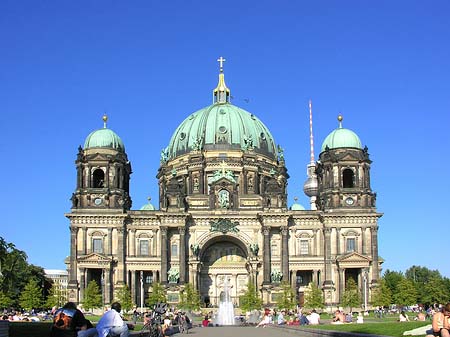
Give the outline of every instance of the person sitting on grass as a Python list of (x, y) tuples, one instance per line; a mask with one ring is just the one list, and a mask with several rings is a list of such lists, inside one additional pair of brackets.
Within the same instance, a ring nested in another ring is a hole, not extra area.
[(433, 315), (432, 322), (432, 334), (428, 334), (427, 337), (439, 336), (442, 337), (450, 337), (449, 329), (450, 329), (449, 319), (450, 313), (450, 303), (448, 303), (440, 310), (442, 311), (437, 312)]
[(118, 301), (111, 304), (111, 309), (102, 315), (96, 327), (99, 337), (113, 337), (117, 336), (124, 337), (129, 337), (129, 326), (123, 320), (120, 314), (121, 310), (121, 305)]
[(401, 313), (400, 313), (398, 321), (401, 322), (405, 322), (410, 321), (408, 315), (404, 312), (406, 311), (401, 311)]
[(344, 313), (339, 310), (336, 310), (335, 315), (332, 321), (332, 324), (343, 324), (345, 321), (345, 317)]

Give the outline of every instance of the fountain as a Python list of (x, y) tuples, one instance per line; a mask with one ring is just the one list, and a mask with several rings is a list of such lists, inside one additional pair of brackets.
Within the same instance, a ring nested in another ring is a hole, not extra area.
[(216, 318), (216, 324), (221, 325), (235, 325), (234, 308), (231, 298), (230, 292), (230, 288), (227, 276), (224, 277), (223, 292), (223, 298), (221, 295), (218, 312)]

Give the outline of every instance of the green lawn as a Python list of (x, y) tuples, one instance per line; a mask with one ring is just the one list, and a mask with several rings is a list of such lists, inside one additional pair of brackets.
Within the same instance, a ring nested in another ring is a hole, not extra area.
[(400, 322), (389, 322), (386, 321), (377, 323), (372, 323), (354, 324), (356, 323), (348, 324), (337, 325), (329, 324), (325, 324), (317, 326), (304, 326), (308, 328), (330, 330), (346, 332), (360, 333), (371, 334), (376, 334), (388, 336), (394, 336), (398, 337), (403, 336), (404, 331), (410, 330), (427, 325), (431, 324), (429, 321), (425, 322), (417, 322), (417, 321), (398, 323)]

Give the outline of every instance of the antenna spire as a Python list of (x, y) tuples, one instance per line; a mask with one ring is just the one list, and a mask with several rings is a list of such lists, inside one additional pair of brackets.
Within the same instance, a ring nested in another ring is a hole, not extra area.
[(315, 161), (314, 152), (314, 148), (313, 131), (312, 112), (312, 101), (310, 98), (309, 103), (309, 116), (310, 122), (309, 120), (310, 126), (310, 163), (314, 163)]

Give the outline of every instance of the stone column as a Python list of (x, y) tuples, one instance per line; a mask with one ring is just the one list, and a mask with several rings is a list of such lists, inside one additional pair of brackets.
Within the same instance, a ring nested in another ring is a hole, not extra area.
[(263, 228), (263, 233), (264, 237), (263, 238), (264, 242), (263, 243), (264, 245), (263, 252), (264, 279), (263, 283), (266, 284), (270, 284), (271, 282), (271, 261), (270, 240), (270, 227), (266, 226), (264, 227)]
[(106, 255), (112, 255), (113, 250), (112, 247), (112, 228), (108, 228), (108, 239), (107, 237), (108, 246), (107, 244), (108, 249), (106, 253)]
[(326, 227), (328, 228), (324, 228), (324, 248), (325, 268), (324, 283), (327, 284), (333, 284), (332, 278), (332, 269), (331, 248), (331, 228)]
[(284, 281), (288, 282), (289, 284), (289, 266), (288, 245), (288, 227), (283, 225), (280, 229), (281, 237), (282, 235), (281, 244), (281, 269), (283, 276)]
[(70, 231), (71, 242), (70, 259), (69, 277), (68, 288), (68, 293), (69, 301), (78, 302), (79, 300), (79, 296), (77, 276), (77, 239), (78, 227), (71, 226), (69, 227)]
[(314, 285), (317, 285), (318, 283), (318, 272), (317, 270), (313, 270), (312, 275), (312, 281)]
[(340, 228), (336, 228), (336, 254), (339, 255), (342, 253), (341, 250), (341, 236), (340, 234), (341, 230)]
[(342, 300), (342, 297), (345, 290), (345, 269), (343, 268), (341, 269), (339, 269), (339, 302), (343, 301)]
[(366, 240), (366, 227), (362, 227), (361, 242), (362, 246), (362, 253), (363, 255), (367, 255)]
[(84, 291), (86, 287), (85, 279), (86, 275), (86, 269), (84, 268), (80, 268), (80, 299), (84, 299)]
[(137, 271), (133, 270), (131, 272), (131, 280), (130, 282), (131, 286), (130, 288), (132, 300), (134, 303), (138, 303), (137, 299), (136, 284), (136, 272)]
[(292, 288), (296, 289), (296, 280), (297, 270), (292, 270), (290, 277), (291, 276), (290, 280), (291, 280), (290, 284), (291, 283)]
[(186, 262), (187, 264), (186, 257), (186, 251), (185, 232), (186, 228), (184, 227), (179, 227), (178, 230), (179, 230), (180, 240), (179, 264), (180, 279), (179, 280), (180, 284), (184, 284), (186, 280)]
[(379, 273), (378, 252), (378, 225), (374, 225), (370, 227), (371, 231), (371, 244), (372, 266), (372, 282), (377, 283), (379, 278)]
[(312, 252), (313, 255), (315, 256), (319, 256), (320, 254), (320, 248), (318, 242), (319, 242), (318, 237), (318, 230), (316, 229), (313, 230), (314, 236), (314, 248)]
[(81, 228), (82, 234), (82, 238), (80, 254), (85, 255), (86, 255), (87, 249), (87, 229), (85, 228)]
[[(133, 228), (130, 232), (129, 245), (130, 243), (129, 255), (131, 256), (135, 256), (137, 255), (136, 250), (136, 230), (134, 229)], [(150, 252), (150, 244), (149, 246), (149, 254)]]
[(167, 284), (168, 260), (168, 245), (167, 232), (168, 228), (166, 227), (162, 227), (160, 228), (161, 232), (161, 272), (160, 276), (161, 280), (161, 284)]
[(111, 273), (111, 269), (107, 268), (108, 269), (104, 269), (105, 277), (105, 281), (104, 279), (105, 285), (104, 289), (105, 293), (104, 300), (105, 298), (105, 303), (111, 303), (111, 295), (113, 290), (112, 287)]
[(117, 261), (116, 278), (116, 282), (119, 284), (123, 284), (125, 280), (125, 231), (124, 227), (118, 227), (117, 230)]

